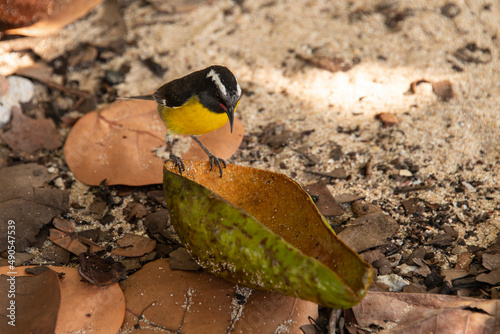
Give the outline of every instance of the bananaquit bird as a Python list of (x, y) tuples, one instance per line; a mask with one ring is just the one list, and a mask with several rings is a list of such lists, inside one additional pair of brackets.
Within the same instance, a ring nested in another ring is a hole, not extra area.
[(181, 159), (172, 153), (172, 135), (179, 134), (188, 135), (201, 146), (208, 156), (212, 169), (215, 163), (219, 168), (221, 178), (223, 173), (221, 163), (226, 168), (226, 164), (223, 159), (215, 157), (199, 140), (196, 136), (211, 132), (223, 126), (229, 120), (232, 132), (233, 128), (234, 114), (241, 97), (241, 89), (233, 73), (224, 66), (211, 66), (202, 70), (194, 72), (183, 77), (166, 83), (151, 95), (129, 97), (124, 99), (134, 99), (153, 100), (157, 102), (157, 109), (161, 118), (167, 127), (167, 132), (165, 139), (171, 160), (177, 165), (181, 174), (186, 169)]

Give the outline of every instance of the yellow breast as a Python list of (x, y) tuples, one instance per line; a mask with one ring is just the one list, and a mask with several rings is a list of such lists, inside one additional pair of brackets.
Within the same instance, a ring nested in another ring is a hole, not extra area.
[(224, 113), (221, 114), (213, 112), (203, 106), (197, 97), (193, 97), (181, 107), (173, 108), (166, 107), (162, 105), (158, 105), (158, 111), (167, 128), (169, 134), (199, 135), (211, 132), (225, 125), (228, 121), (228, 116)]

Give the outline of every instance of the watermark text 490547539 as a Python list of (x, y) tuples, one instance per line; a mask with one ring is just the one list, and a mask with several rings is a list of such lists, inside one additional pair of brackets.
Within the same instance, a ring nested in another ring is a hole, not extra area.
[(15, 327), (16, 319), (16, 303), (15, 299), (16, 293), (16, 276), (15, 257), (16, 251), (15, 242), (16, 238), (15, 221), (9, 219), (7, 227), (7, 248), (9, 269), (7, 278), (8, 286), (7, 297), (9, 301), (7, 308), (7, 312), (8, 324)]

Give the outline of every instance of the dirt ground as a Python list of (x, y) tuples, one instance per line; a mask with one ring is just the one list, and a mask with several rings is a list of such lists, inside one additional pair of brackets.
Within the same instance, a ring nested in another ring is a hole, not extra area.
[[(482, 252), (499, 246), (500, 216), (500, 5), (493, 1), (332, 1), (322, 0), (300, 1), (217, 1), (195, 4), (193, 10), (183, 13), (166, 12), (159, 1), (105, 1), (86, 16), (49, 37), (32, 37), (0, 40), (0, 61), (2, 74), (9, 75), (34, 61), (32, 56), (18, 51), (29, 48), (47, 64), (88, 44), (100, 49), (98, 61), (72, 68), (63, 75), (53, 75), (51, 80), (73, 84), (98, 96), (98, 106), (111, 102), (118, 96), (143, 95), (152, 92), (165, 82), (213, 64), (226, 65), (236, 76), (244, 93), (236, 113), (246, 130), (242, 146), (228, 162), (283, 173), (305, 186), (323, 180), (334, 197), (344, 193), (354, 194), (381, 208), (398, 222), (398, 230), (383, 247), (383, 258), (400, 254), (396, 266), (419, 248), (432, 255), (436, 271), (455, 268), (461, 253), (468, 252), (475, 257), (472, 263), (480, 267)], [(65, 170), (62, 149), (52, 153), (38, 153), (31, 157), (14, 155), (2, 144), (6, 164), (31, 159), (61, 171)], [(69, 186), (71, 201), (81, 206), (91, 205), (95, 194), (74, 178)], [(119, 224), (108, 229), (112, 232), (133, 230), (144, 235), (144, 228), (127, 226), (124, 210), (132, 198), (127, 198), (112, 213)], [(480, 283), (461, 291), (464, 295), (490, 299), (497, 284)], [(337, 232), (354, 219), (350, 205), (344, 204), (347, 214), (328, 218)], [(82, 112), (68, 109), (73, 103), (63, 95), (55, 101), (56, 109), (65, 110), (67, 115), (80, 116)], [(53, 92), (36, 82), (33, 104), (44, 102)], [(87, 228), (99, 225), (94, 216), (83, 216), (73, 208), (66, 218), (90, 222)], [(103, 89), (103, 79), (112, 74), (123, 76), (109, 90)], [(344, 168), (346, 177), (334, 178), (318, 175)], [(449, 235), (448, 243), (434, 239), (439, 235)], [(63, 141), (70, 129), (58, 128)], [(412, 281), (424, 287), (424, 278)]]

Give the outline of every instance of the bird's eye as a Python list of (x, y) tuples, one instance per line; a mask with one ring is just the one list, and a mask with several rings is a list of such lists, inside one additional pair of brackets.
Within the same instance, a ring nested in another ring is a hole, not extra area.
[(221, 98), (221, 97), (219, 92), (216, 92), (215, 95), (216, 99), (220, 100)]

